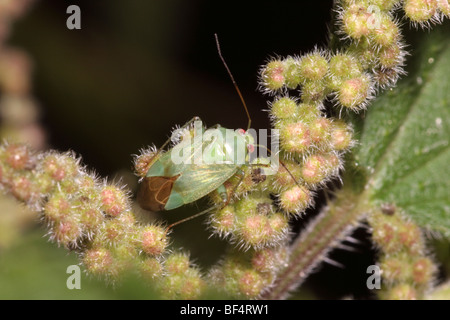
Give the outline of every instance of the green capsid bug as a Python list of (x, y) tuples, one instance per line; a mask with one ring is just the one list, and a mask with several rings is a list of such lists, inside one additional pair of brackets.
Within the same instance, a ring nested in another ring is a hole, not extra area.
[(240, 129), (235, 131), (218, 126), (205, 130), (199, 118), (195, 117), (180, 129), (175, 130), (173, 137), (181, 136), (180, 141), (166, 152), (156, 153), (143, 180), (138, 195), (138, 201), (141, 207), (155, 212), (174, 209), (202, 198), (213, 191), (217, 190), (225, 203), (230, 200), (223, 184), (234, 175), (240, 172), (240, 167), (249, 163), (249, 155), (254, 149), (254, 139), (252, 135)]

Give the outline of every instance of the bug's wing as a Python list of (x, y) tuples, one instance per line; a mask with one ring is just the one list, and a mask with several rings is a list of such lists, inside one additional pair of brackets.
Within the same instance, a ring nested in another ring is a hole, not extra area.
[(185, 204), (195, 201), (205, 196), (215, 190), (233, 175), (235, 174), (238, 168), (236, 165), (228, 164), (222, 164), (218, 165), (205, 165), (191, 166), (189, 170), (184, 170), (175, 182), (173, 188), (173, 190), (181, 196)]
[(141, 207), (148, 210), (156, 212), (160, 211), (165, 209), (165, 206), (169, 199), (173, 188), (174, 182), (179, 176), (171, 177), (158, 176), (156, 177), (146, 177), (142, 182), (139, 190), (137, 199)]

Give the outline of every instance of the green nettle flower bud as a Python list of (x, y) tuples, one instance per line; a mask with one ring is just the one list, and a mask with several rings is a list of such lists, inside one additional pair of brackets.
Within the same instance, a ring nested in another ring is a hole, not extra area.
[(299, 67), (300, 75), (303, 81), (317, 81), (323, 79), (326, 75), (328, 71), (328, 60), (325, 56), (325, 52), (320, 52), (318, 49), (313, 52), (305, 55), (301, 57), (299, 63)]
[(438, 8), (438, 4), (440, 0), (405, 0), (403, 6), (406, 15), (413, 23), (422, 25), (435, 16), (437, 8)]
[(295, 100), (289, 97), (280, 97), (282, 98), (277, 98), (272, 104), (270, 109), (271, 115), (274, 119), (279, 119), (283, 120), (297, 117), (298, 113), (298, 108), (297, 104)]
[(306, 208), (312, 205), (312, 192), (303, 186), (296, 185), (280, 193), (279, 198), (279, 205), (281, 209), (287, 213), (295, 215), (299, 215), (303, 213)]
[(280, 60), (272, 60), (264, 66), (260, 73), (260, 84), (264, 93), (268, 93), (272, 94), (282, 89), (285, 84), (285, 64)]
[(298, 64), (298, 58), (288, 57), (283, 61), (284, 63), (284, 71), (285, 85), (290, 89), (295, 89), (301, 82), (300, 70)]
[(363, 75), (344, 81), (339, 89), (337, 93), (337, 98), (340, 104), (341, 105), (354, 111), (358, 111), (365, 108), (368, 100), (372, 98), (373, 86), (371, 81), (371, 77), (367, 74), (363, 74)]

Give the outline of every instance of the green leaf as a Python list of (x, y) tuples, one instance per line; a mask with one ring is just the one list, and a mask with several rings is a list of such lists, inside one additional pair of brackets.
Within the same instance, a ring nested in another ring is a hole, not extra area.
[(448, 24), (423, 35), (418, 49), (411, 52), (416, 60), (410, 61), (409, 76), (400, 82), (398, 86), (376, 99), (364, 116), (364, 121), (360, 118), (356, 125), (357, 130), (360, 135), (359, 146), (354, 154), (355, 164), (366, 172), (365, 189), (374, 203), (392, 203), (401, 208), (421, 226), (450, 236), (450, 150), (449, 146), (450, 128), (450, 42), (448, 37), (450, 29)]

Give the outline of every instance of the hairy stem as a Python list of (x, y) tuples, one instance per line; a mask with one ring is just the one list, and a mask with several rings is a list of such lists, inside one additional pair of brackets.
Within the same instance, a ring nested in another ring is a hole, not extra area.
[(276, 300), (286, 298), (290, 291), (296, 288), (313, 270), (316, 266), (322, 262), (328, 253), (349, 235), (349, 233), (357, 227), (359, 222), (365, 215), (369, 208), (367, 204), (366, 197), (351, 193), (347, 190), (343, 189), (337, 193), (336, 198), (329, 206), (325, 207), (319, 215), (312, 221), (308, 227), (295, 241), (291, 247), (291, 253), (289, 261), (286, 267), (279, 275), (273, 286), (261, 297), (264, 299)]

